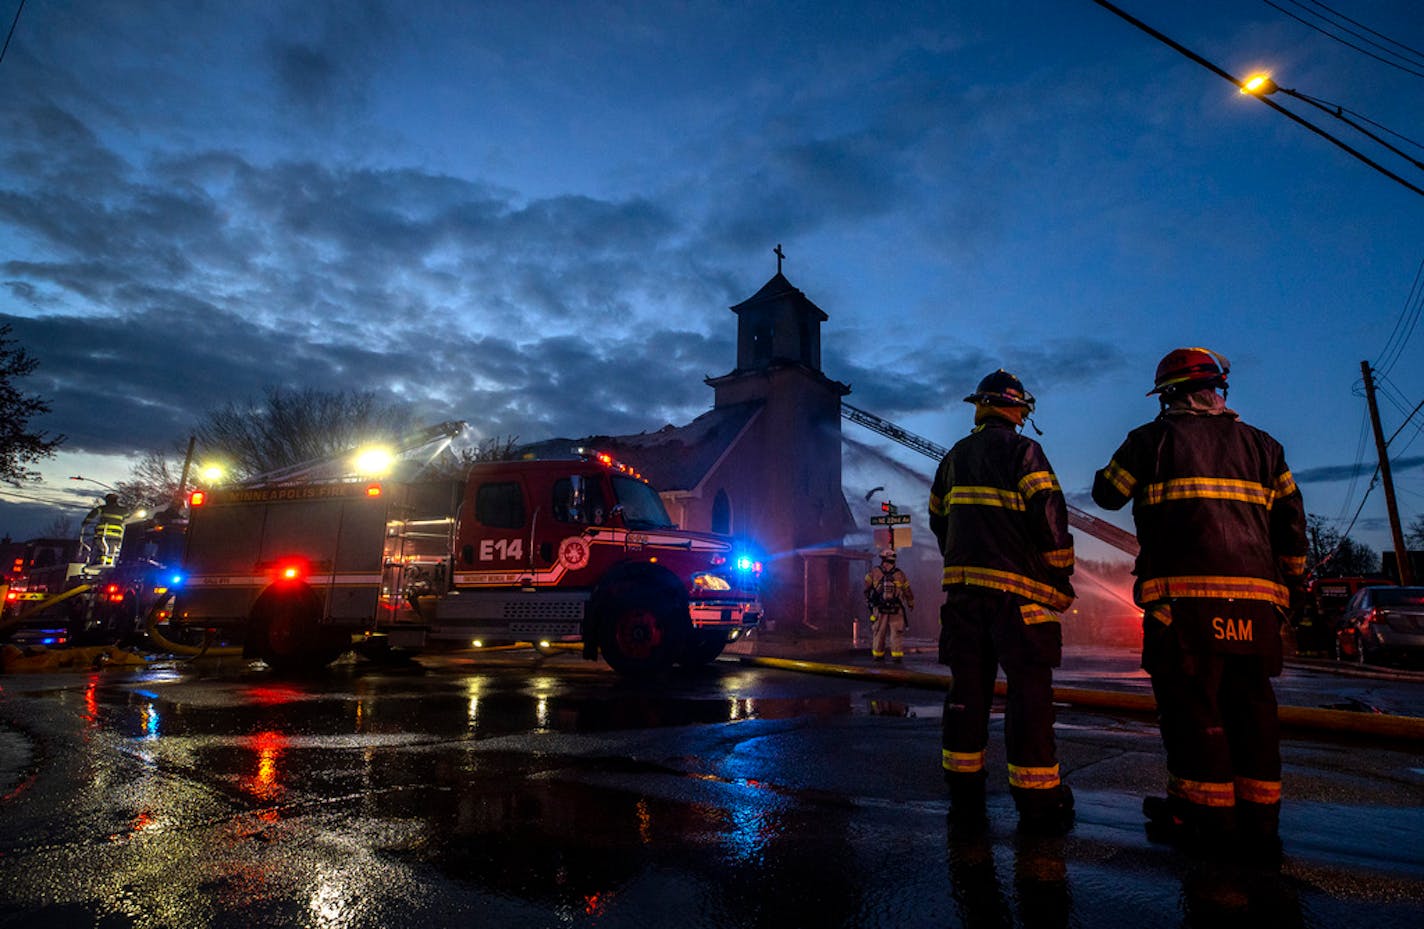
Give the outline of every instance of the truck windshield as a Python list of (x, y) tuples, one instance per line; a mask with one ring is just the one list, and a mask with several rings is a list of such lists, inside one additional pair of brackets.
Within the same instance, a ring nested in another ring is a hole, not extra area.
[(673, 524), (658, 494), (648, 485), (637, 480), (620, 476), (612, 476), (612, 483), (617, 502), (621, 505), (625, 524), (629, 529), (654, 529), (673, 528)]

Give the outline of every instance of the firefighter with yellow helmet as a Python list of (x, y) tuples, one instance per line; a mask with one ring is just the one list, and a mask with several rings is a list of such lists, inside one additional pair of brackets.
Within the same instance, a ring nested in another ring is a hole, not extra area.
[(90, 510), (81, 524), (81, 538), (86, 540), (89, 547), (87, 563), (92, 566), (111, 566), (115, 564), (123, 541), (126, 521), (130, 513), (129, 509), (121, 505), (117, 493), (105, 494), (103, 503)]
[(929, 496), (929, 520), (944, 560), (939, 661), (951, 667), (953, 677), (943, 716), (942, 762), (951, 797), (951, 811), (961, 823), (984, 817), (988, 726), (998, 667), (1003, 666), (1007, 683), (1005, 742), (1010, 787), (1024, 831), (1053, 834), (1065, 832), (1073, 823), (1073, 797), (1060, 775), (1053, 729), (1052, 669), (1061, 662), (1060, 614), (1072, 604), (1073, 541), (1068, 529), (1066, 500), (1040, 444), (1020, 433), (1036, 402), (1017, 377), (1001, 369), (986, 376), (964, 401), (974, 404), (974, 429), (948, 451), (938, 467)]
[(1281, 767), (1277, 705), (1270, 680), (1282, 667), (1280, 625), (1304, 574), (1307, 545), (1303, 501), (1277, 440), (1242, 421), (1225, 403), (1229, 362), (1217, 352), (1196, 347), (1175, 349), (1161, 358), (1149, 396), (1158, 395), (1162, 409), (1155, 419), (1131, 431), (1105, 467), (1096, 473), (1092, 494), (1098, 505), (1115, 511), (1131, 501), (1141, 550), (1136, 562), (1134, 598), (1144, 611), (1142, 665), (1151, 677), (1167, 759), (1167, 798), (1148, 797), (1144, 804), (1150, 831), (1168, 840), (1216, 851), (1241, 847), (1274, 856), (1279, 850)]
[(908, 627), (908, 611), (914, 607), (914, 595), (905, 572), (896, 566), (897, 556), (894, 548), (888, 547), (880, 551), (880, 566), (871, 568), (864, 577), (864, 594), (871, 611), (872, 635), (872, 657), (876, 662), (885, 660), (887, 643), (891, 659), (895, 664), (903, 661), (903, 636)]

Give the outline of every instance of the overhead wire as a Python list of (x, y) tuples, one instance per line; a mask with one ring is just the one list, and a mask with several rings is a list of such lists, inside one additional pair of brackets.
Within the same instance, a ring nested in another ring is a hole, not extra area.
[(1388, 375), (1401, 356), (1405, 347), (1418, 324), (1424, 305), (1424, 259), (1421, 260), (1408, 296), (1383, 350), (1372, 367), (1382, 375)]
[(1377, 49), (1381, 52), (1406, 62), (1415, 67), (1409, 67), (1390, 60), (1342, 38), (1338, 35), (1285, 8), (1273, 0), (1262, 0), (1268, 5), (1317, 32), (1382, 63), (1415, 76), (1424, 77), (1424, 54), (1332, 9), (1324, 3), (1312, 2), (1312, 6), (1318, 7), (1346, 22), (1359, 27), (1369, 34), (1377, 36), (1420, 59), (1412, 61), (1408, 55), (1401, 54), (1371, 39), (1366, 35), (1332, 20), (1326, 15), (1308, 8), (1304, 4), (1290, 0), (1283, 1), (1302, 10), (1307, 15), (1318, 17), (1338, 29)]
[(10, 28), (7, 33), (3, 46), (0, 46), (0, 62), (3, 62), (4, 57), (16, 30), (20, 16), (25, 4), (25, 0), (21, 0), (17, 8)]

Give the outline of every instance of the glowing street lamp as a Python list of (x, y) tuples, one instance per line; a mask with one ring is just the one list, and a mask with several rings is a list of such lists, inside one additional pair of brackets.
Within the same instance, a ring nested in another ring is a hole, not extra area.
[(1240, 86), (1240, 93), (1261, 96), (1271, 95), (1280, 89), (1269, 74), (1256, 74), (1248, 79)]

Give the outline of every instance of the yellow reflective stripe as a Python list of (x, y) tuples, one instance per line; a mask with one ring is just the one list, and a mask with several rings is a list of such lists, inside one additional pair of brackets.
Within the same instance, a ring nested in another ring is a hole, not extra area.
[(1030, 625), (1039, 623), (1059, 621), (1059, 616), (1037, 603), (1030, 602), (1020, 606), (1021, 617), (1025, 623)]
[(984, 769), (985, 751), (971, 752), (954, 752), (947, 750), (942, 750), (942, 765), (944, 770), (959, 773), (975, 773)]
[(1306, 568), (1306, 556), (1283, 556), (1278, 559), (1284, 573), (1288, 575), (1300, 575), (1304, 573)]
[(1072, 605), (1072, 597), (1048, 585), (1016, 573), (977, 566), (945, 566), (943, 573), (943, 585), (963, 584), (990, 588), (1017, 594), (1025, 598), (1045, 605), (1058, 612), (1063, 612)]
[(951, 489), (947, 501), (948, 506), (965, 505), (973, 505), (999, 507), (1015, 511), (1022, 511), (1026, 508), (1023, 497), (1016, 491), (987, 486), (962, 486)]
[(942, 498), (935, 494), (931, 493), (928, 506), (929, 511), (932, 515), (941, 516), (945, 515), (949, 511)]
[(1020, 479), (1017, 486), (1019, 493), (1026, 499), (1031, 498), (1034, 494), (1045, 491), (1054, 491), (1061, 492), (1061, 488), (1054, 474), (1048, 470), (1031, 472)]
[(1298, 488), (1294, 480), (1291, 472), (1287, 469), (1281, 475), (1276, 478), (1275, 491), (1277, 496), (1287, 496), (1297, 492)]
[(1137, 482), (1133, 475), (1117, 463), (1114, 458), (1101, 472), (1102, 476), (1116, 489), (1124, 496), (1131, 497)]
[(1189, 477), (1173, 479), (1145, 486), (1139, 498), (1143, 504), (1149, 505), (1178, 500), (1209, 499), (1222, 499), (1269, 506), (1274, 498), (1273, 490), (1258, 483), (1240, 480), (1205, 477)]
[(1074, 563), (1074, 550), (1071, 546), (1067, 548), (1049, 551), (1042, 553), (1045, 560), (1050, 566), (1061, 569), (1067, 569), (1073, 567)]
[(1169, 780), (1168, 789), (1169, 794), (1176, 796), (1196, 805), (1212, 807), (1235, 807), (1235, 789), (1232, 783), (1194, 781), (1171, 776)]
[(1281, 781), (1264, 781), (1241, 777), (1236, 777), (1234, 782), (1235, 796), (1238, 801), (1269, 805), (1279, 803), (1281, 799)]
[(1234, 576), (1176, 576), (1151, 579), (1143, 582), (1141, 587), (1140, 600), (1144, 602), (1179, 597), (1262, 600), (1284, 607), (1289, 605), (1289, 592), (1285, 586), (1266, 579)]
[(1056, 788), (1060, 785), (1059, 767), (1056, 763), (1050, 767), (1032, 767), (1009, 764), (1008, 769), (1010, 786), (1025, 789), (1049, 789)]
[(1168, 603), (1151, 605), (1146, 612), (1148, 617), (1153, 619), (1165, 626), (1170, 626), (1173, 620), (1171, 607)]

